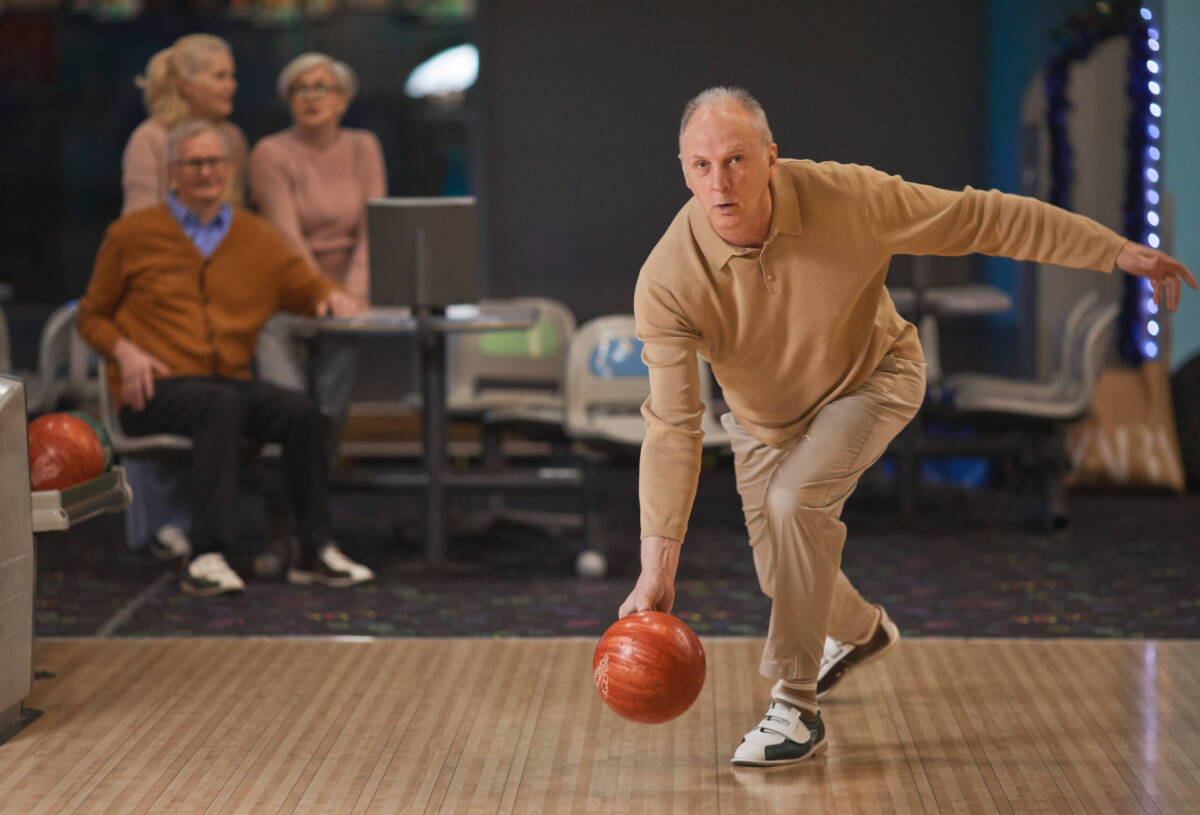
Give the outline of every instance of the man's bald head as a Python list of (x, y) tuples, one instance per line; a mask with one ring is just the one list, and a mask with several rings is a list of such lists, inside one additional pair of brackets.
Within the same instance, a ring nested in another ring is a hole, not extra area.
[(679, 135), (681, 151), (684, 132), (695, 115), (711, 107), (735, 105), (745, 112), (751, 119), (765, 146), (774, 142), (765, 112), (760, 103), (747, 91), (741, 88), (732, 86), (716, 86), (707, 89), (691, 99), (685, 106), (681, 120)]

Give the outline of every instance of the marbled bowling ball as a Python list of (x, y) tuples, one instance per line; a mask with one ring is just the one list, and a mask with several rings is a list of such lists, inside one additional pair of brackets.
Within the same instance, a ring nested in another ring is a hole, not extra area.
[(65, 413), (51, 413), (36, 419), (28, 425), (31, 486), (33, 490), (62, 490), (99, 476), (104, 470), (104, 451), (100, 439), (86, 421)]
[(68, 415), (76, 416), (86, 422), (95, 432), (101, 443), (104, 454), (104, 471), (108, 470), (114, 462), (114, 451), (111, 437), (103, 424), (95, 417), (83, 411), (67, 411)]
[(615, 622), (605, 633), (594, 651), (593, 676), (598, 691), (609, 708), (626, 719), (642, 723), (660, 723), (676, 718), (691, 706), (702, 689), (706, 672), (706, 657), (699, 638), (683, 621), (669, 614), (655, 611), (633, 613)]

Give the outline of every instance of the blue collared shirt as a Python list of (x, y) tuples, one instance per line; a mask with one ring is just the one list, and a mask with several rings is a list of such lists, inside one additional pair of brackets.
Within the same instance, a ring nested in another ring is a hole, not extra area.
[(186, 234), (206, 260), (229, 232), (232, 220), (232, 208), (228, 203), (222, 204), (214, 218), (207, 223), (203, 223), (198, 217), (179, 201), (174, 192), (170, 192), (166, 202), (171, 213)]

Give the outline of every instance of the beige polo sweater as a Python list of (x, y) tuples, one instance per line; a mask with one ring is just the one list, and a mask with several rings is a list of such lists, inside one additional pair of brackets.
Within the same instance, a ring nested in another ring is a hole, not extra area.
[(924, 360), (914, 327), (899, 316), (884, 284), (893, 254), (962, 255), (974, 252), (1110, 272), (1125, 239), (1097, 222), (1030, 198), (968, 188), (958, 192), (911, 183), (865, 166), (782, 159), (771, 183), (773, 213), (769, 236), (760, 251), (730, 246), (715, 232), (695, 198), (684, 205), (641, 268), (633, 308), (653, 391), (642, 408), (647, 430), (640, 461), (641, 534), (684, 539), (700, 468), (702, 414), (694, 352), (709, 360), (732, 413), (751, 435), (775, 448), (802, 433), (822, 406), (862, 385), (888, 351), (911, 360)]

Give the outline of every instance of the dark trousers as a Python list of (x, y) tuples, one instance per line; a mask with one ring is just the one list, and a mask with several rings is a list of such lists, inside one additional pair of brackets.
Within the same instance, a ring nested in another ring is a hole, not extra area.
[(194, 440), (191, 495), (193, 552), (224, 551), (234, 540), (238, 519), (234, 510), (241, 453), (246, 439), (256, 444), (277, 443), (282, 447), (282, 466), (302, 548), (311, 552), (331, 537), (323, 424), (315, 403), (306, 395), (254, 380), (200, 377), (174, 377), (155, 381), (155, 395), (140, 412), (124, 406), (118, 415), (122, 426), (129, 435), (169, 433), (187, 436)]

